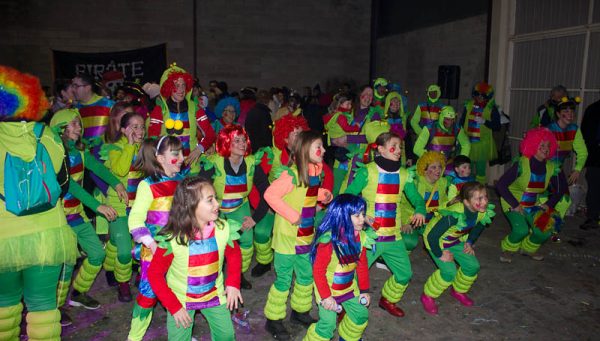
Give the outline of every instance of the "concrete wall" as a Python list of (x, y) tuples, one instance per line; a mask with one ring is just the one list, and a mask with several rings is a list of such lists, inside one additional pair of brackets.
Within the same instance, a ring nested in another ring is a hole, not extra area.
[(400, 83), (405, 91), (409, 91), (409, 105), (411, 113), (418, 102), (425, 100), (425, 92), (427, 85), (437, 83), (438, 65), (459, 65), (461, 69), (459, 100), (451, 100), (450, 104), (460, 111), (462, 104), (470, 95), (472, 86), (477, 82), (483, 80), (485, 69), (485, 58), (487, 15), (481, 15), (453, 22), (421, 29), (378, 39), (377, 44), (377, 75)]
[[(226, 80), (234, 90), (246, 85), (255, 85), (261, 87), (287, 85), (296, 88), (338, 78), (352, 78), (361, 83), (367, 80), (369, 60), (370, 1), (314, 0), (304, 1), (282, 0), (262, 0), (198, 1), (198, 49), (197, 68), (200, 81), (205, 84), (211, 79)], [(133, 49), (167, 42), (167, 58), (192, 72), (193, 65), (192, 0), (159, 1), (75, 0), (59, 1), (25, 0), (21, 1), (0, 0), (0, 63), (39, 75), (45, 85), (52, 82), (51, 49), (81, 52), (103, 52)]]

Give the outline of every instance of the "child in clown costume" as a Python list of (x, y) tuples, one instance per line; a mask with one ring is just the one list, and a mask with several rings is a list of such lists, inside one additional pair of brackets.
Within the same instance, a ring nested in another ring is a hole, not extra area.
[[(489, 203), (485, 186), (476, 182), (470, 182), (463, 186), (458, 196), (449, 202), (446, 208), (441, 209), (432, 220), (428, 223), (423, 236), (427, 250), (439, 269), (434, 272), (425, 283), (421, 301), (426, 312), (433, 315), (437, 315), (438, 309), (434, 299), (440, 296), (447, 287), (451, 285), (450, 294), (463, 305), (469, 307), (473, 305), (473, 300), (466, 295), (477, 277), (480, 266), (475, 254), (473, 246), (486, 225), (490, 224), (494, 214), (494, 205)], [(456, 269), (455, 261), (460, 266)]]
[[(511, 225), (511, 232), (501, 241), (502, 254), (499, 260), (506, 263), (512, 262), (512, 254), (520, 250), (535, 260), (541, 261), (544, 257), (537, 253), (538, 249), (551, 235), (555, 227), (559, 225), (561, 219), (555, 211), (555, 206), (566, 192), (567, 188), (567, 182), (563, 172), (555, 168), (555, 163), (550, 161), (557, 150), (557, 142), (551, 131), (546, 128), (534, 128), (527, 132), (520, 146), (521, 156), (514, 165), (505, 172), (499, 180), (496, 187), (501, 198), (502, 209)], [(547, 200), (542, 200), (541, 194), (550, 188), (550, 194)]]
[[(300, 132), (309, 130), (308, 123), (304, 117), (288, 114), (275, 121), (273, 131), (273, 142), (274, 146), (271, 160), (264, 162), (260, 162), (264, 172), (268, 174), (269, 182), (273, 182), (275, 179), (276, 171), (283, 165), (288, 165), (290, 158), (290, 151), (296, 140), (296, 138)], [(259, 277), (270, 270), (273, 259), (273, 252), (271, 246), (271, 237), (274, 220), (274, 216), (273, 212), (269, 210), (262, 220), (260, 220), (255, 227), (255, 236), (254, 245), (256, 252), (257, 265), (253, 268), (251, 273), (252, 277)], [(331, 171), (326, 165), (323, 165), (325, 173), (324, 183), (328, 173), (331, 182), (333, 181)], [(260, 198), (260, 194), (256, 191), (256, 197), (254, 201), (259, 202)], [(258, 205), (252, 202), (253, 206)], [(251, 192), (251, 202), (253, 201)]]
[(273, 234), (274, 263), (276, 274), (276, 280), (270, 289), (264, 311), (267, 321), (265, 327), (276, 339), (289, 340), (290, 336), (282, 322), (286, 315), (286, 304), (294, 273), (296, 278), (291, 299), (292, 322), (299, 323), (307, 327), (315, 322), (309, 313), (312, 307), (312, 290), (313, 286), (312, 269), (309, 258), (310, 249), (314, 234), (314, 223), (317, 201), (328, 203), (332, 198), (331, 192), (321, 187), (323, 172), (322, 167), (324, 150), (321, 134), (313, 131), (300, 132), (291, 151), (292, 164), (289, 168), (282, 166), (276, 179), (265, 192), (265, 199), (276, 213)]
[(400, 231), (400, 210), (398, 206), (403, 192), (415, 207), (414, 213), (405, 220), (416, 226), (422, 225), (425, 221), (425, 204), (414, 185), (412, 176), (406, 169), (401, 167), (400, 157), (401, 149), (401, 138), (394, 133), (389, 132), (379, 135), (375, 143), (377, 154), (373, 161), (358, 169), (355, 179), (345, 192), (356, 195), (361, 194), (367, 203), (367, 216), (376, 231), (377, 236), (374, 251), (367, 253), (369, 267), (381, 256), (393, 275), (386, 281), (383, 287), (379, 306), (393, 316), (404, 317), (404, 311), (395, 305), (401, 300), (412, 276), (411, 264)]
[(237, 119), (240, 113), (240, 103), (237, 98), (233, 97), (225, 97), (218, 102), (215, 108), (215, 115), (217, 119), (211, 125), (217, 135), (223, 127), (229, 124), (237, 124)]
[(229, 310), (237, 309), (243, 302), (240, 291), (241, 255), (239, 246), (237, 242), (239, 226), (234, 220), (219, 220), (219, 204), (216, 199), (215, 190), (208, 180), (197, 176), (184, 179), (176, 188), (167, 225), (157, 237), (158, 245), (148, 271), (148, 278), (152, 289), (167, 311), (167, 328), (169, 340), (191, 340), (196, 310), (202, 313), (209, 325), (212, 340), (235, 341), (235, 333)]
[(374, 110), (382, 114), (384, 109), (387, 92), (388, 81), (384, 78), (376, 78), (373, 83), (373, 93), (374, 99), (372, 105)]
[(427, 97), (426, 101), (418, 104), (409, 123), (418, 137), (423, 128), (432, 128), (438, 119), (440, 111), (444, 105), (438, 101), (441, 95), (441, 90), (439, 86), (435, 84), (431, 84), (427, 89), (426, 93)]
[(488, 161), (493, 160), (497, 157), (497, 148), (492, 135), (492, 131), (497, 131), (501, 128), (499, 112), (494, 100), (494, 90), (492, 86), (484, 82), (480, 82), (473, 87), (472, 94), (472, 99), (466, 101), (464, 105), (463, 112), (460, 123), (469, 138), (471, 145), (469, 156), (473, 164), (477, 181), (483, 183), (487, 183), (486, 170)]
[(364, 122), (358, 122), (354, 120), (352, 108), (353, 104), (353, 96), (349, 94), (339, 93), (334, 97), (334, 101), (330, 107), (333, 108), (331, 117), (325, 119), (325, 126), (330, 144), (339, 147), (335, 152), (336, 158), (333, 169), (334, 181), (334, 190), (333, 194), (336, 195), (339, 191), (343, 180), (351, 167), (351, 160), (348, 160), (348, 154), (354, 146), (348, 146), (347, 142), (340, 145), (336, 142), (343, 139), (347, 140), (347, 136), (351, 134), (355, 134), (360, 132)]
[[(403, 97), (397, 92), (393, 91), (388, 93), (387, 98), (386, 96), (383, 118), (389, 123), (390, 127), (389, 131), (398, 135), (402, 141), (401, 146), (402, 164), (406, 166), (407, 160), (411, 160), (409, 166), (412, 165), (412, 161), (413, 157), (407, 158), (407, 152), (409, 148), (412, 156), (412, 146), (407, 146), (407, 141), (410, 141), (407, 137), (408, 127), (408, 113), (404, 112)], [(365, 125), (365, 130), (368, 129)]]
[[(87, 294), (103, 264), (105, 257), (104, 247), (84, 211), (83, 206), (87, 206), (95, 212), (101, 214), (110, 221), (116, 219), (117, 213), (112, 207), (101, 204), (90, 194), (83, 189), (84, 169), (92, 172), (111, 186), (122, 200), (127, 200), (127, 193), (123, 184), (85, 148), (81, 140), (82, 127), (81, 118), (77, 109), (64, 109), (55, 113), (50, 122), (50, 127), (61, 136), (67, 151), (70, 165), (69, 172), (70, 177), (69, 192), (63, 197), (63, 205), (68, 223), (77, 236), (78, 243), (87, 256), (83, 262), (80, 270), (73, 283), (74, 290), (72, 292), (69, 304), (73, 306), (82, 306), (88, 309), (96, 309), (100, 307), (99, 303)], [(66, 265), (61, 276), (58, 288), (58, 306), (62, 307), (65, 302), (71, 282), (73, 267)], [(62, 311), (63, 319), (68, 319)]]
[(122, 200), (112, 188), (108, 190), (105, 203), (116, 209), (118, 214), (117, 219), (109, 223), (110, 240), (106, 244), (106, 251), (107, 255), (104, 264), (104, 268), (107, 273), (107, 278), (116, 280), (118, 289), (118, 297), (121, 302), (128, 302), (132, 300), (129, 284), (132, 271), (132, 257), (131, 253), (132, 243), (127, 221), (128, 214), (135, 200), (137, 187), (144, 175), (134, 167), (137, 154), (145, 134), (144, 119), (140, 114), (134, 112), (123, 115), (120, 124), (120, 135), (116, 143), (104, 144), (100, 152), (102, 158), (105, 162), (105, 166), (115, 175), (126, 188), (129, 200)]
[(406, 197), (401, 198), (400, 206), (401, 212), (401, 228), (402, 238), (408, 252), (412, 252), (418, 243), (418, 237), (423, 234), (426, 225), (433, 217), (435, 212), (444, 207), (448, 201), (447, 194), (449, 183), (448, 178), (443, 176), (443, 171), (445, 167), (445, 158), (442, 153), (435, 151), (426, 151), (418, 160), (416, 166), (416, 175), (413, 180), (418, 192), (425, 203), (426, 214), (424, 224), (422, 225), (411, 223), (410, 219), (417, 210)]
[[(548, 125), (548, 129), (552, 132), (556, 139), (558, 146), (556, 154), (551, 157), (551, 162), (553, 162), (555, 168), (564, 171), (563, 167), (565, 160), (571, 156), (573, 151), (576, 155), (576, 159), (573, 171), (569, 174), (568, 183), (569, 185), (577, 183), (581, 171), (585, 165), (587, 159), (588, 153), (586, 145), (578, 125), (574, 122), (576, 105), (582, 100), (578, 97), (574, 98), (563, 97), (557, 106), (556, 115), (557, 119)], [(563, 220), (571, 203), (568, 190), (555, 207)]]
[(471, 173), (471, 160), (467, 157), (463, 155), (457, 155), (453, 160), (453, 168), (452, 172), (448, 175), (450, 183), (448, 189), (448, 198), (451, 200), (458, 195), (462, 187), (466, 183), (475, 181), (474, 177)]
[(185, 158), (185, 164), (191, 166), (191, 174), (199, 172), (197, 161), (202, 153), (209, 149), (214, 143), (216, 136), (208, 118), (202, 108), (198, 107), (192, 98), (193, 77), (174, 63), (162, 74), (160, 82), (160, 96), (155, 100), (157, 104), (150, 114), (150, 118), (147, 122), (148, 137), (157, 137), (168, 134), (175, 135), (181, 140), (183, 147), (183, 154)]
[[(242, 273), (246, 272), (250, 265), (253, 253), (254, 228), (256, 224), (264, 218), (268, 211), (268, 205), (263, 198), (263, 194), (269, 184), (267, 176), (260, 165), (263, 153), (268, 152), (264, 149), (259, 150), (256, 154), (252, 155), (248, 136), (244, 128), (239, 125), (228, 125), (219, 132), (216, 147), (217, 153), (201, 159), (201, 175), (213, 180), (222, 213), (226, 219), (237, 221), (242, 227), (241, 237), (239, 242), (242, 254)], [(258, 205), (252, 214), (248, 198), (252, 185), (255, 184), (261, 198)], [(242, 289), (252, 289), (251, 284), (242, 276)], [(264, 240), (264, 236), (260, 239)]]
[(174, 193), (177, 186), (183, 179), (186, 171), (182, 171), (183, 155), (181, 142), (177, 137), (168, 135), (157, 139), (146, 139), (141, 147), (135, 166), (147, 176), (139, 183), (136, 193), (136, 199), (131, 209), (128, 220), (129, 230), (135, 242), (141, 244), (140, 257), (140, 277), (139, 292), (134, 303), (133, 314), (128, 340), (135, 341), (141, 341), (152, 319), (153, 309), (156, 303), (156, 296), (150, 287), (148, 280), (148, 268), (157, 247), (155, 238), (158, 233), (167, 223)]
[(329, 206), (327, 213), (315, 234), (310, 257), (313, 267), (316, 297), (319, 303), (319, 321), (310, 326), (304, 338), (305, 341), (326, 341), (332, 339), (340, 306), (346, 311), (339, 327), (339, 334), (340, 340), (359, 340), (367, 326), (368, 318), (368, 307), (370, 303), (369, 286), (369, 272), (366, 253), (377, 237), (373, 230), (365, 230), (366, 220), (365, 216), (366, 204), (362, 198), (348, 194), (341, 194), (333, 200)]
[(7, 184), (6, 172), (0, 172), (0, 189), (2, 201), (0, 205), (0, 218), (2, 226), (0, 230), (0, 318), (0, 340), (20, 340), (23, 301), (27, 308), (26, 319), (26, 332), (29, 340), (59, 340), (61, 332), (60, 319), (56, 296), (57, 284), (63, 264), (74, 266), (77, 253), (77, 239), (67, 222), (59, 195), (66, 193), (68, 181), (68, 170), (65, 158), (66, 154), (61, 139), (50, 129), (45, 129), (41, 123), (35, 122), (41, 119), (49, 105), (37, 78), (5, 66), (0, 66), (0, 169), (4, 170), (8, 154), (28, 162), (35, 160), (37, 147), (44, 148), (50, 159), (45, 168), (47, 176), (55, 176), (59, 187), (52, 191), (52, 198), (56, 205), (47, 210), (20, 216), (8, 211), (5, 202), (10, 194), (5, 192)]
[[(429, 127), (423, 128), (418, 136), (414, 146), (414, 152), (418, 157), (422, 156), (425, 151), (437, 151), (443, 153), (446, 158), (446, 161), (450, 161), (457, 153), (456, 146), (458, 144), (460, 148), (460, 155), (468, 156), (470, 152), (471, 146), (469, 139), (462, 128), (456, 124), (456, 114), (454, 108), (450, 106), (445, 106), (440, 110), (438, 120)], [(448, 173), (452, 169), (446, 169)]]

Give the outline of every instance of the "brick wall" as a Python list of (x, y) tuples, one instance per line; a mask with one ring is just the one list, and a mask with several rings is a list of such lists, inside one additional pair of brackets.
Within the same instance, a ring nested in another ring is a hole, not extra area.
[[(370, 2), (358, 0), (326, 0), (292, 1), (260, 0), (198, 1), (197, 71), (202, 83), (206, 84), (211, 79), (227, 80), (232, 90), (249, 85), (264, 87), (284, 84), (295, 88), (320, 82), (323, 86), (328, 80), (352, 78), (358, 83), (366, 82), (368, 75), (370, 16)], [(192, 0), (119, 1), (115, 0), (21, 1), (0, 0), (0, 37), (0, 63), (12, 66), (39, 76), (45, 85), (52, 82), (51, 49), (81, 52), (103, 52), (133, 49), (166, 42), (168, 62), (174, 61), (193, 72)]]
[(459, 100), (451, 100), (450, 105), (454, 106), (457, 111), (462, 109), (462, 103), (470, 97), (471, 89), (476, 82), (483, 80), (485, 69), (485, 58), (487, 15), (481, 15), (461, 20), (378, 39), (377, 45), (377, 75), (384, 77), (392, 81), (399, 81), (404, 90), (409, 92), (409, 108), (412, 113), (417, 103), (426, 99), (425, 92), (427, 85), (437, 83), (438, 65), (459, 65), (461, 69)]

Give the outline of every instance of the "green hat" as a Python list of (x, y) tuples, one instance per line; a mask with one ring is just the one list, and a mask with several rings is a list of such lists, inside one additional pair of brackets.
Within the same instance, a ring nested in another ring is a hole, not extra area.
[(63, 128), (76, 118), (82, 119), (78, 110), (79, 109), (61, 109), (54, 114), (51, 120), (49, 125), (52, 129), (58, 133), (62, 132)]
[(386, 119), (381, 121), (372, 121), (365, 124), (364, 129), (366, 137), (368, 143), (374, 143), (379, 135), (390, 131), (390, 126)]
[[(438, 85), (434, 84), (431, 84), (427, 89), (427, 96), (429, 101), (433, 103), (437, 102), (439, 99), (441, 95), (441, 89)], [(439, 95), (435, 98), (431, 98), (429, 95), (430, 92), (437, 92), (438, 94)]]

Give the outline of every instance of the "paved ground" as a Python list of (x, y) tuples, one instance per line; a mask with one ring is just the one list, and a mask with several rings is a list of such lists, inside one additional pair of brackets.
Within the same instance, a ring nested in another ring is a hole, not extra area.
[[(370, 271), (374, 305), (370, 308), (369, 325), (364, 336), (364, 340), (459, 340), (587, 340), (598, 339), (600, 332), (600, 230), (584, 231), (577, 228), (583, 219), (577, 216), (569, 218), (560, 243), (547, 243), (542, 250), (547, 259), (539, 263), (524, 256), (514, 257), (512, 265), (498, 262), (500, 239), (508, 232), (508, 225), (504, 217), (500, 214), (483, 234), (476, 246), (477, 255), (481, 263), (479, 278), (472, 288), (471, 296), (475, 301), (475, 306), (470, 308), (463, 307), (446, 292), (437, 300), (440, 308), (438, 317), (429, 316), (423, 310), (419, 300), (425, 279), (436, 269), (424, 250), (418, 249), (412, 255), (414, 277), (400, 305), (408, 315), (400, 319), (394, 318), (376, 306), (382, 285), (390, 273), (373, 267)], [(90, 293), (104, 305), (99, 310), (89, 311), (82, 308), (70, 308), (69, 312), (76, 322), (63, 330), (63, 340), (125, 340), (128, 333), (132, 304), (119, 303), (116, 298), (116, 291), (106, 285), (102, 272)], [(274, 273), (270, 272), (260, 279), (252, 279), (254, 289), (242, 292), (246, 303), (244, 309), (249, 310), (250, 332), (236, 327), (237, 340), (270, 340), (270, 336), (263, 330), (264, 322), (263, 307), (269, 287), (274, 279)], [(144, 340), (166, 340), (165, 313), (161, 306), (155, 309), (154, 320)], [(202, 317), (197, 316), (193, 335), (200, 340), (209, 340), (208, 327)], [(303, 328), (292, 325), (286, 321), (296, 340), (301, 340), (305, 332)]]

